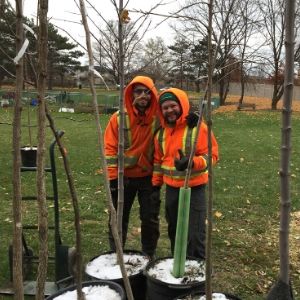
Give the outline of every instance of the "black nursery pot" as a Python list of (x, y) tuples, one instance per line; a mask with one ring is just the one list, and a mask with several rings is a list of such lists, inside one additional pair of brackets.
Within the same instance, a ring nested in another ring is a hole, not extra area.
[(21, 156), (22, 166), (25, 167), (36, 167), (37, 149), (37, 147), (28, 147), (25, 146), (21, 148)]
[[(125, 300), (126, 298), (125, 293), (122, 287), (118, 284), (114, 282), (102, 280), (94, 280), (96, 281), (91, 281), (83, 282), (82, 284), (82, 288), (86, 287), (99, 286), (107, 286), (119, 294), (121, 298), (121, 300)], [(70, 286), (70, 287), (59, 290), (58, 292), (47, 297), (46, 300), (52, 300), (61, 295), (62, 295), (67, 292), (76, 290), (76, 285), (75, 285)], [(77, 295), (76, 298), (73, 300), (77, 300)]]
[[(148, 272), (152, 268), (161, 260), (172, 258), (170, 257), (165, 257), (163, 258), (159, 258), (149, 263), (144, 271), (144, 273), (147, 278), (147, 300), (172, 300), (181, 295), (184, 295), (188, 293), (192, 293), (194, 291), (204, 291), (205, 287), (205, 281), (200, 281), (188, 283), (177, 284), (167, 283), (157, 278), (152, 277)], [(201, 260), (189, 258), (189, 259), (198, 261), (200, 262)]]
[[(194, 292), (183, 295), (175, 298), (174, 300), (196, 300), (200, 298), (201, 296), (205, 295), (205, 292), (194, 291)], [(241, 298), (237, 297), (237, 296), (226, 293), (221, 293), (226, 296), (227, 299), (232, 300), (241, 300)], [(218, 292), (216, 293), (220, 293), (222, 292)]]
[[(146, 290), (147, 286), (146, 282), (146, 278), (143, 273), (143, 269), (141, 269), (138, 273), (131, 275), (128, 276), (130, 283), (134, 299), (137, 300), (145, 300), (146, 298)], [(90, 275), (85, 271), (87, 278), (87, 280), (108, 280), (116, 283), (122, 286), (125, 291), (125, 288), (123, 278), (111, 279), (97, 278), (93, 276)], [(133, 254), (142, 255), (140, 256), (145, 256), (144, 252), (133, 250), (124, 250), (123, 253), (128, 255)], [(104, 253), (103, 253), (99, 256), (103, 255), (115, 253), (113, 251), (109, 251)], [(90, 260), (90, 262), (99, 257), (98, 255)]]

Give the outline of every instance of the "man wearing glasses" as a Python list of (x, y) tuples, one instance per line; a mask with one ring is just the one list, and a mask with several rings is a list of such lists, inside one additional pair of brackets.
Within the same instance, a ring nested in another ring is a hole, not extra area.
[[(143, 76), (136, 76), (126, 87), (124, 91), (125, 115), (124, 142), (124, 206), (123, 211), (122, 234), (123, 248), (126, 241), (130, 213), (136, 194), (139, 204), (139, 209), (141, 224), (141, 237), (142, 251), (152, 258), (154, 254), (159, 236), (159, 217), (160, 201), (159, 194), (154, 197), (151, 180), (153, 169), (153, 137), (159, 127), (159, 123), (157, 115), (158, 103), (158, 98), (157, 91), (151, 78)], [(105, 147), (105, 154), (107, 162), (110, 187), (112, 198), (115, 208), (117, 208), (118, 192), (118, 142), (119, 112), (115, 112), (111, 117), (105, 131), (104, 139)], [(111, 250), (115, 252), (115, 246), (110, 227), (109, 225), (109, 241)]]

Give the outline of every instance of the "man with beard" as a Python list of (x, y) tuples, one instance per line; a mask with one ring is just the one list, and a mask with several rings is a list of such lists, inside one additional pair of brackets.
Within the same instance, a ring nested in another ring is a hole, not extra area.
[[(159, 194), (152, 198), (152, 185), (151, 181), (153, 169), (153, 141), (154, 135), (159, 127), (159, 121), (157, 116), (158, 102), (157, 91), (152, 80), (148, 77), (142, 76), (136, 76), (126, 87), (124, 91), (125, 115), (124, 142), (124, 202), (122, 228), (122, 239), (124, 247), (127, 235), (130, 213), (136, 194), (140, 206), (139, 210), (141, 223), (141, 237), (142, 251), (152, 258), (154, 254), (159, 236), (159, 219), (160, 199)], [(117, 208), (118, 192), (118, 141), (119, 119), (119, 112), (115, 112), (111, 117), (105, 131), (104, 140), (110, 187), (114, 207)], [(115, 244), (112, 235), (110, 225), (109, 228), (109, 241), (111, 250), (115, 252)]]
[[(162, 93), (159, 97), (159, 114), (162, 127), (155, 136), (154, 141), (154, 170), (152, 179), (152, 183), (157, 192), (159, 192), (161, 185), (166, 184), (165, 212), (168, 225), (168, 234), (171, 244), (171, 250), (174, 255), (178, 208), (179, 194), (179, 190), (184, 184), (190, 154), (196, 135), (196, 122), (195, 115), (189, 112), (189, 103), (187, 95), (184, 91), (174, 88), (170, 88)], [(206, 124), (202, 121), (196, 145), (195, 154), (193, 158), (192, 170), (188, 185), (191, 189), (190, 209), (187, 252), (187, 256), (205, 259), (205, 229), (206, 211), (205, 188), (208, 181), (208, 174), (207, 170), (208, 162), (208, 143), (207, 128)], [(212, 163), (215, 164), (218, 160), (218, 148), (217, 141), (212, 133)]]

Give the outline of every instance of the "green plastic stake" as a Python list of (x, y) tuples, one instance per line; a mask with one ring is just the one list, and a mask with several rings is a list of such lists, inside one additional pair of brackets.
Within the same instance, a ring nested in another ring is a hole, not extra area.
[(188, 232), (189, 220), (190, 202), (191, 188), (180, 188), (179, 196), (178, 213), (176, 232), (175, 244), (174, 251), (173, 276), (177, 278), (182, 277), (185, 271), (185, 266), (187, 246)]

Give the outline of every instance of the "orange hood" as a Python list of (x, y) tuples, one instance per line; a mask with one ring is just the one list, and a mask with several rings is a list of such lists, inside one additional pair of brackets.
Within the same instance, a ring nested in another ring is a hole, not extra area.
[[(170, 88), (168, 89), (163, 91), (159, 96), (160, 98), (164, 93), (168, 92), (173, 93), (178, 99), (182, 109), (182, 113), (180, 117), (177, 119), (176, 123), (176, 127), (180, 125), (186, 125), (186, 116), (188, 115), (190, 107), (188, 97), (186, 93), (183, 90), (175, 88)], [(167, 127), (167, 124), (166, 124), (162, 114), (161, 107), (159, 104), (159, 111), (158, 109), (160, 121), (163, 127)]]
[(150, 107), (146, 110), (145, 115), (145, 120), (144, 120), (146, 124), (152, 122), (153, 114), (154, 116), (157, 112), (158, 106), (158, 93), (154, 83), (151, 78), (144, 76), (136, 76), (126, 87), (124, 93), (124, 99), (125, 107), (127, 111), (130, 116), (137, 116), (137, 112), (136, 108), (132, 105), (132, 97), (133, 91), (132, 91), (134, 83), (135, 84), (142, 84), (146, 86), (147, 88), (151, 90), (151, 98)]

